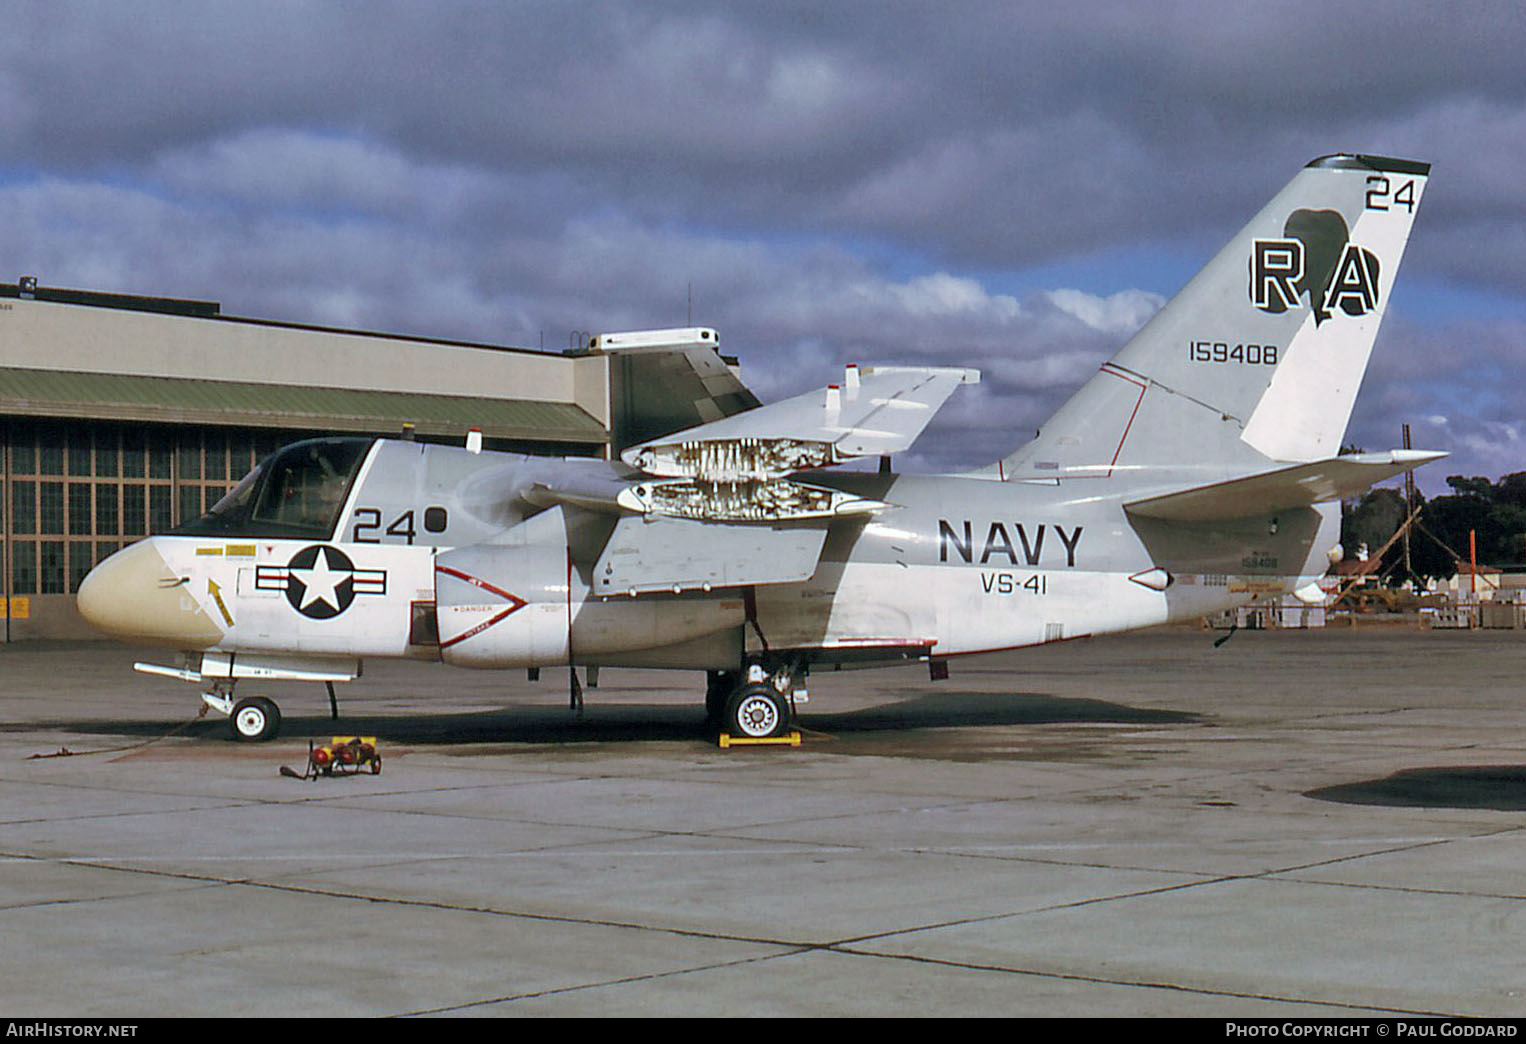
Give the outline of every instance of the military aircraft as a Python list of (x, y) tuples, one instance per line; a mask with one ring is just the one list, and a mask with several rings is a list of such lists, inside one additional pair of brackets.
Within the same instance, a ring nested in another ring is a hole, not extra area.
[(280, 712), (266, 697), (234, 697), (241, 682), (354, 680), (365, 657), (412, 657), (472, 668), (545, 668), (607, 666), (707, 671), (706, 709), (719, 728), (737, 737), (766, 738), (788, 729), (804, 679), (814, 669), (921, 661), (945, 675), (947, 658), (1183, 621), (1290, 591), (1312, 601), (1339, 530), (1339, 499), (1445, 454), (1402, 450), (1341, 455), (1339, 447), (1426, 181), (1428, 164), (1362, 155), (1331, 155), (1311, 162), (1017, 452), (971, 474), (894, 475), (887, 460), (910, 446), (949, 394), (979, 374), (950, 367), (862, 366), (825, 389), (634, 442), (611, 460), (558, 459), (383, 438), (317, 438), (270, 455), (203, 518), (127, 547), (96, 566), (78, 590), (82, 615), (108, 634), (183, 650), (179, 666), (139, 664), (137, 668), (197, 682), (243, 741), (274, 737)]

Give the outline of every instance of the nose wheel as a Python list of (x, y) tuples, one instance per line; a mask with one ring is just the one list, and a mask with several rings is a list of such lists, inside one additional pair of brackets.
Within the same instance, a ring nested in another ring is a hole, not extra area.
[(267, 698), (257, 696), (240, 700), (233, 708), (230, 718), (233, 739), (243, 742), (263, 742), (273, 739), (278, 734), (280, 723), (280, 712), (275, 703)]

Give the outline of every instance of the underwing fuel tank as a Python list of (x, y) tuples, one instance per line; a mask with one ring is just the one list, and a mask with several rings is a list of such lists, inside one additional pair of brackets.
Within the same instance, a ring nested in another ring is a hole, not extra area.
[(570, 558), (559, 509), (548, 511), (515, 528), (520, 539), (513, 543), (479, 545), (440, 553), (435, 560), (436, 603), (441, 657), (447, 664), (480, 668), (535, 667), (618, 659), (619, 655), (681, 643), (742, 626), (746, 617), (743, 599), (712, 594), (620, 596), (606, 599), (591, 598), (588, 584)]

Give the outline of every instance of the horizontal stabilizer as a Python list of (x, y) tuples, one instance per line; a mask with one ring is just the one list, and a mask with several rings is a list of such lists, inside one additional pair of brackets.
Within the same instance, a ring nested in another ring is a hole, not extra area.
[(1240, 518), (1340, 499), (1362, 493), (1376, 483), (1448, 455), (1438, 451), (1392, 450), (1382, 453), (1355, 454), (1281, 468), (1131, 502), (1124, 506), (1133, 515), (1176, 521), (1207, 521)]
[(648, 592), (677, 592), (807, 580), (814, 572), (826, 535), (826, 527), (778, 528), (754, 525), (731, 525), (660, 517), (650, 520), (628, 515), (619, 521), (593, 571), (593, 592), (598, 596), (633, 595)]
[(625, 462), (653, 476), (692, 478), (707, 482), (739, 482), (775, 478), (862, 457), (886, 455), (908, 449), (958, 384), (979, 382), (977, 370), (942, 367), (848, 367), (842, 383), (634, 446), (621, 454)]

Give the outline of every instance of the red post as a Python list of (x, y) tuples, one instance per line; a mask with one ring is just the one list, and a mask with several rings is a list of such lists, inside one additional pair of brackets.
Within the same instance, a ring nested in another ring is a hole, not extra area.
[(1476, 530), (1470, 529), (1469, 537), (1471, 576), (1471, 588), (1475, 601), (1477, 596), (1478, 568), (1476, 549)]

